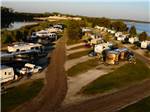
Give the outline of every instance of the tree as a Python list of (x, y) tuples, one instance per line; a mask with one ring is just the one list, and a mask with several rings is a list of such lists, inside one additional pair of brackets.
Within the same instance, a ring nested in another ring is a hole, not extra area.
[(80, 26), (81, 28), (80, 23), (80, 21), (76, 21), (70, 20), (72, 21), (68, 21), (67, 30), (68, 35), (69, 39), (74, 40), (79, 40), (80, 39), (82, 35), (80, 34), (82, 34), (81, 30)]
[(123, 22), (121, 21), (116, 21), (111, 23), (111, 27), (117, 31), (127, 31), (128, 29), (127, 25)]
[(15, 41), (21, 41), (23, 37), (22, 38), (23, 35), (21, 31), (17, 30), (15, 33)]
[(6, 28), (5, 27), (7, 28), (10, 24), (10, 23), (14, 21), (14, 14), (12, 9), (11, 8), (1, 7), (1, 27), (4, 28), (2, 27)]
[(142, 32), (139, 36), (139, 40), (142, 41), (148, 40), (147, 39), (148, 36), (146, 32)]
[(5, 36), (2, 40), (3, 45), (4, 44), (9, 43), (11, 43), (13, 39), (12, 38), (10, 34), (9, 34), (5, 35)]
[(132, 26), (129, 31), (130, 35), (131, 36), (135, 36), (137, 34), (135, 26)]

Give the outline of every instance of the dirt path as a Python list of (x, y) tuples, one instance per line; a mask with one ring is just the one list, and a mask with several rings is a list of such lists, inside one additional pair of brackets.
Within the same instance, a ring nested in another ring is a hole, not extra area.
[[(65, 60), (65, 39), (64, 37), (59, 40), (58, 41), (56, 49), (53, 51), (52, 55), (51, 62), (48, 66), (46, 73), (46, 80), (45, 85), (37, 97), (36, 97), (30, 101), (26, 102), (25, 104), (21, 105), (12, 112), (49, 112), (59, 107), (65, 96), (67, 91), (67, 80), (65, 74), (64, 66)], [(30, 96), (30, 93), (29, 94)]]
[(131, 86), (127, 88), (117, 92), (110, 94), (94, 98), (94, 99), (87, 100), (82, 102), (70, 105), (65, 107), (65, 106), (58, 110), (58, 112), (115, 112), (124, 107), (134, 103), (140, 100), (145, 97), (150, 95), (150, 79), (149, 79), (142, 82)]
[(67, 104), (74, 103), (80, 101), (82, 101), (88, 99), (85, 95), (85, 98), (83, 95), (79, 94), (77, 94), (82, 88), (83, 87), (90, 83), (99, 77), (107, 74), (110, 72), (114, 71), (116, 69), (125, 64), (126, 63), (121, 63), (118, 65), (113, 66), (109, 65), (111, 66), (106, 66), (103, 64), (101, 64), (93, 69), (91, 69), (88, 71), (84, 73), (82, 73), (76, 76), (72, 77), (68, 77), (68, 91), (65, 99), (63, 103), (64, 105)]

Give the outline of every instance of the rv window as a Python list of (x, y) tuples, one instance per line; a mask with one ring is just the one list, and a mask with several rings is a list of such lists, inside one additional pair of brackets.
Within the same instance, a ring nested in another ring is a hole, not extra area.
[(9, 72), (8, 75), (11, 75), (11, 72)]

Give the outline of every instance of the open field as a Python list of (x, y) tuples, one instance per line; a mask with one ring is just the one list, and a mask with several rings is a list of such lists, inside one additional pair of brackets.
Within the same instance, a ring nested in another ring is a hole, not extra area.
[(87, 49), (87, 50), (79, 52), (78, 52), (68, 55), (67, 59), (69, 60), (72, 59), (78, 58), (85, 55), (89, 55), (88, 54), (91, 50), (92, 49)]
[(120, 112), (149, 112), (150, 110), (150, 96), (146, 98), (144, 98), (144, 99), (140, 101), (125, 108), (119, 111)]
[(99, 78), (94, 81), (90, 84), (86, 86), (82, 89), (82, 92), (85, 94), (89, 94), (102, 93), (117, 89), (128, 86), (134, 83), (141, 81), (145, 79), (150, 78), (150, 69), (142, 62), (138, 60), (137, 59), (137, 64), (133, 65), (134, 64), (127, 64), (110, 73)]
[(16, 87), (11, 88), (6, 90), (6, 93), (2, 94), (1, 98), (2, 102), (1, 108), (2, 110), (2, 112), (7, 112), (16, 107), (20, 104), (21, 104), (31, 99), (37, 95), (40, 91), (42, 88), (44, 84), (44, 81), (42, 79), (38, 79), (38, 80), (33, 81), (20, 85)]
[(78, 64), (74, 66), (67, 71), (68, 76), (75, 76), (81, 73), (88, 71), (90, 69), (95, 67), (99, 65), (98, 60), (99, 59), (94, 59), (96, 58), (92, 59), (91, 59), (85, 62), (81, 63)]

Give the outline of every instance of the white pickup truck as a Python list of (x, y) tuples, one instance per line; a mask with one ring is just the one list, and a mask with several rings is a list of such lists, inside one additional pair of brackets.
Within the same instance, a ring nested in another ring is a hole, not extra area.
[(41, 66), (37, 66), (33, 64), (27, 63), (26, 63), (24, 67), (19, 70), (17, 70), (19, 73), (25, 75), (25, 74), (34, 73), (40, 72), (42, 69), (42, 67)]

